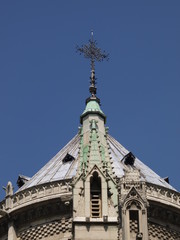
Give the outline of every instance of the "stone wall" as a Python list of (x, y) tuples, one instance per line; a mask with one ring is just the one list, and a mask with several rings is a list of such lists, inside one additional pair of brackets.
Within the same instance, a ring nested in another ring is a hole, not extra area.
[(117, 240), (118, 238), (118, 229), (116, 224), (111, 225), (107, 223), (105, 224), (101, 224), (95, 223), (93, 224), (91, 223), (86, 225), (84, 224), (76, 224), (75, 227), (75, 234), (74, 239), (77, 240), (85, 240), (83, 239), (90, 240), (95, 240), (93, 239), (100, 240)]
[(8, 240), (8, 236), (7, 235), (3, 235), (5, 236), (0, 237), (0, 240)]
[(72, 238), (72, 218), (62, 218), (62, 219), (51, 222), (45, 224), (39, 225), (34, 226), (36, 227), (31, 227), (23, 231), (18, 234), (18, 239), (21, 240), (32, 240), (45, 239), (49, 240), (53, 239), (54, 240), (58, 239), (71, 240)]
[[(136, 239), (138, 232), (143, 233), (143, 239), (154, 240), (180, 240), (180, 198), (179, 193), (156, 186), (144, 183), (139, 180), (139, 173), (134, 171), (126, 173), (126, 177), (117, 182), (119, 193), (119, 203), (113, 202), (113, 197), (117, 197), (116, 193), (110, 194), (112, 190), (112, 186), (102, 188), (107, 190), (102, 199), (104, 205), (106, 203), (106, 210), (98, 220), (91, 218), (89, 213), (88, 216), (81, 214), (85, 212), (84, 206), (81, 201), (77, 201), (77, 209), (74, 208), (74, 220), (73, 217), (73, 200), (75, 204), (73, 197), (71, 183), (62, 181), (34, 187), (15, 194), (9, 197), (11, 204), (9, 205), (4, 201), (0, 203), (0, 240), (8, 240), (7, 236), (10, 220), (12, 223), (17, 235), (17, 240), (61, 240), (70, 240), (74, 239), (81, 240), (97, 239), (128, 240)], [(83, 186), (83, 181), (74, 194), (77, 194), (78, 200), (81, 199), (87, 204), (88, 209), (90, 205), (89, 200), (84, 201), (85, 197), (85, 190), (90, 189)], [(136, 210), (139, 214), (138, 220), (130, 217), (130, 211)], [(144, 231), (146, 225), (147, 229), (147, 238)], [(126, 230), (128, 234), (124, 235)]]
[(153, 223), (149, 223), (148, 225), (149, 239), (150, 240), (180, 240), (180, 232), (178, 232), (168, 228), (168, 227), (161, 226)]

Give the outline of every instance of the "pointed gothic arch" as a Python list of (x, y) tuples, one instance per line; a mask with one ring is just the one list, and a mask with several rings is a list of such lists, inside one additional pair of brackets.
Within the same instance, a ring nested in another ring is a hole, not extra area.
[(147, 208), (146, 210), (147, 205), (142, 198), (135, 187), (132, 187), (125, 199), (123, 205), (123, 212), (122, 210), (123, 215), (123, 219), (124, 232), (124, 236), (123, 240), (136, 240), (147, 239)]
[(102, 200), (102, 193), (101, 178), (96, 170), (95, 170), (90, 178), (90, 197), (91, 213), (91, 217), (94, 218), (98, 218), (102, 217), (102, 204), (101, 206)]

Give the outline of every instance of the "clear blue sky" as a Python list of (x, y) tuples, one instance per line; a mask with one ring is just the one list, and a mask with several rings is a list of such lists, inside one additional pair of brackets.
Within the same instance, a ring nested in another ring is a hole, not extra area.
[(32, 176), (77, 133), (79, 124), (79, 117), (85, 106), (85, 100), (88, 96), (90, 69), (88, 60), (76, 54), (75, 45), (88, 42), (92, 28), (99, 46), (110, 54), (110, 61), (96, 64), (96, 75), (98, 79), (98, 96), (101, 100), (103, 110), (107, 117), (107, 124), (110, 129), (110, 134), (162, 177), (170, 176), (170, 184), (180, 191), (180, 159), (179, 155), (180, 145), (180, 27), (180, 1), (153, 0), (149, 1), (140, 0), (134, 1), (108, 1), (104, 0), (80, 1), (48, 1), (44, 0), (18, 1), (0, 1), (0, 157), (0, 199), (4, 198), (5, 194), (1, 187), (6, 185), (9, 179), (15, 187), (18, 174)]

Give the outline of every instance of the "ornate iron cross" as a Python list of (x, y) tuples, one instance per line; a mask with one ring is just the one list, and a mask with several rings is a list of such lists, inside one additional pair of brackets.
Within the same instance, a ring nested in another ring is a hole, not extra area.
[(95, 61), (101, 62), (105, 59), (108, 60), (109, 58), (109, 54), (108, 54), (104, 51), (97, 47), (97, 43), (93, 38), (93, 31), (91, 31), (91, 39), (90, 39), (88, 44), (84, 45), (80, 46), (82, 47), (76, 46), (77, 51), (80, 52), (80, 56), (82, 53), (86, 59), (87, 58), (91, 60), (91, 70), (90, 85), (91, 83), (89, 90), (93, 98), (96, 98), (96, 87), (95, 68)]

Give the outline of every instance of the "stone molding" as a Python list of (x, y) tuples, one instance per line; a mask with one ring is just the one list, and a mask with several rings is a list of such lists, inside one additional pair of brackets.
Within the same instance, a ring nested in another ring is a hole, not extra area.
[[(72, 194), (72, 189), (70, 183), (70, 181), (59, 181), (57, 182), (49, 183), (40, 185), (33, 187), (27, 189), (16, 193), (12, 196), (12, 208), (7, 212), (9, 212), (34, 203), (38, 201), (42, 201), (59, 197), (70, 194)], [(147, 197), (147, 199), (152, 201), (164, 203), (162, 204), (168, 204), (179, 209), (180, 209), (180, 193), (160, 186), (147, 183), (145, 185)], [(0, 210), (5, 211), (6, 207), (5, 200), (3, 200), (0, 204)], [(125, 182), (126, 186), (126, 190), (130, 189), (130, 186), (132, 186), (132, 181), (129, 185), (128, 182)], [(138, 182), (134, 182), (133, 186), (134, 185), (136, 189), (138, 189), (140, 183)], [(2, 217), (1, 213), (0, 215), (0, 219)]]
[(21, 240), (34, 240), (47, 238), (51, 236), (63, 234), (67, 233), (66, 234), (67, 239), (71, 239), (72, 235), (71, 233), (72, 231), (72, 218), (62, 218), (62, 219), (51, 222), (33, 227), (27, 229), (19, 233), (18, 236)]
[[(72, 188), (69, 181), (65, 180), (67, 181), (61, 181), (49, 183), (44, 184), (35, 186), (32, 187), (16, 193), (11, 197), (12, 207), (7, 212), (9, 213), (23, 207), (39, 202), (60, 197), (60, 198), (64, 198), (72, 195)], [(4, 201), (0, 203), (0, 210), (6, 211), (6, 202)], [(0, 218), (2, 217), (1, 215)]]
[(146, 191), (147, 199), (152, 201), (159, 202), (160, 202), (167, 205), (167, 204), (173, 207), (180, 209), (180, 193), (177, 192), (160, 186), (147, 183), (146, 184)]
[(77, 222), (82, 223), (80, 222), (95, 223), (117, 223), (118, 221), (117, 217), (107, 217), (109, 218), (105, 221), (106, 220), (102, 217), (103, 218), (93, 218), (79, 217), (75, 217), (73, 220), (73, 222)]

